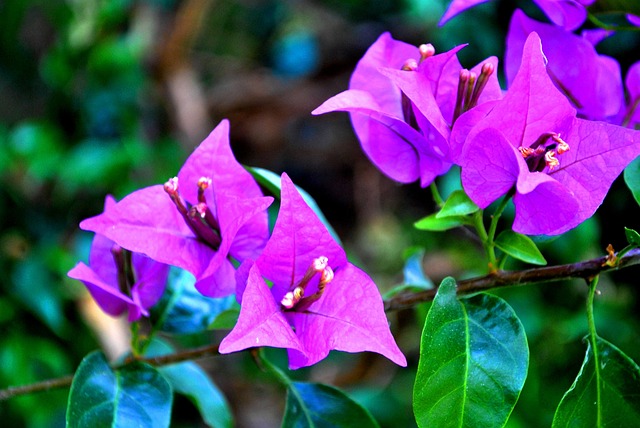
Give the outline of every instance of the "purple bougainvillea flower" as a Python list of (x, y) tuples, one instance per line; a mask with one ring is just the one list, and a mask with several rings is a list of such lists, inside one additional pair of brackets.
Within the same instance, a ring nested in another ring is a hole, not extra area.
[[(573, 31), (581, 26), (587, 17), (586, 7), (592, 4), (596, 0), (533, 0), (538, 6), (556, 26), (559, 26), (569, 31)], [(458, 14), (466, 10), (479, 4), (486, 2), (490, 0), (453, 0), (439, 22), (439, 26), (443, 25), (449, 20)]]
[(235, 291), (235, 270), (228, 257), (241, 261), (247, 258), (255, 258), (261, 252), (268, 238), (268, 221), (266, 209), (274, 198), (263, 197), (258, 185), (251, 176), (235, 159), (231, 151), (228, 138), (229, 124), (224, 119), (189, 157), (175, 178), (162, 185), (151, 186), (131, 193), (104, 214), (80, 222), (80, 227), (103, 235), (130, 251), (140, 253), (160, 262), (180, 267), (192, 273), (196, 278), (196, 288), (206, 296), (219, 297), (231, 294)]
[(625, 126), (635, 127), (640, 121), (640, 61), (633, 64), (629, 69), (625, 78), (625, 83), (628, 92), (629, 100), (627, 107), (627, 113)]
[(437, 25), (441, 26), (457, 15), (468, 9), (480, 4), (487, 2), (491, 0), (452, 0), (444, 14)]
[[(92, 243), (89, 261), (89, 266), (81, 262), (68, 272), (68, 276), (83, 282), (96, 302), (105, 313), (113, 316), (117, 316), (127, 311), (129, 322), (137, 321), (141, 316), (148, 316), (147, 309), (154, 305), (160, 298), (165, 288), (170, 266), (155, 261), (137, 253), (129, 253), (104, 236), (96, 234)], [(105, 212), (113, 208), (115, 201), (112, 197), (107, 197), (105, 203)], [(128, 262), (132, 270), (127, 276)]]
[(632, 14), (627, 14), (626, 17), (629, 22), (630, 23), (635, 26), (640, 26), (640, 16), (639, 16)]
[(572, 31), (580, 27), (584, 22), (587, 16), (586, 7), (592, 4), (596, 0), (533, 0), (538, 6), (555, 25), (563, 28), (568, 31)]
[(540, 36), (545, 54), (548, 60), (547, 70), (553, 82), (567, 97), (582, 117), (598, 120), (607, 120), (617, 115), (624, 102), (624, 95), (620, 67), (617, 61), (610, 57), (598, 54), (589, 39), (574, 34), (560, 27), (543, 23), (530, 19), (521, 10), (516, 10), (512, 16), (507, 37), (505, 57), (505, 72), (509, 86), (514, 82), (516, 73), (521, 62), (524, 43), (530, 33), (534, 31)]
[(619, 117), (620, 124), (625, 127), (636, 128), (640, 122), (640, 60), (632, 65), (628, 70), (625, 79), (625, 85), (627, 89), (628, 101), (623, 108)]
[(547, 72), (540, 39), (536, 33), (531, 33), (525, 43), (522, 65), (505, 97), (494, 104), (490, 112), (474, 126), (464, 142), (456, 137), (457, 129), (453, 129), (452, 144), (463, 144), (458, 161), (462, 168), (461, 175), (463, 187), (469, 196), (480, 208), (484, 208), (501, 196), (514, 191), (515, 216), (513, 228), (516, 232), (533, 235), (541, 234), (550, 235), (560, 234), (578, 225), (591, 216), (601, 204), (613, 181), (631, 161), (640, 154), (640, 133), (607, 123), (576, 118), (576, 111), (554, 85)]
[[(407, 183), (420, 179), (422, 187), (429, 185), (435, 177), (447, 171), (451, 165), (448, 153), (448, 141), (451, 124), (459, 114), (491, 96), (499, 97), (501, 92), (494, 72), (497, 62), (495, 58), (487, 60), (488, 65), (483, 69), (481, 65), (467, 73), (467, 84), (471, 89), (467, 103), (456, 114), (454, 110), (460, 97), (458, 90), (462, 68), (455, 54), (464, 46), (459, 46), (447, 52), (436, 55), (432, 45), (413, 46), (393, 39), (388, 33), (383, 33), (369, 49), (356, 67), (350, 81), (349, 89), (331, 98), (314, 110), (313, 115), (334, 111), (349, 111), (354, 129), (366, 154), (381, 171), (396, 181)], [(478, 74), (478, 83), (468, 79), (472, 72)], [(471, 93), (475, 87), (479, 96), (472, 100)]]
[[(399, 365), (406, 366), (406, 360), (391, 335), (379, 291), (369, 276), (347, 260), (344, 250), (338, 245), (315, 214), (307, 205), (287, 175), (282, 175), (282, 203), (273, 233), (262, 254), (254, 262), (246, 260), (237, 271), (238, 287), (237, 297), (242, 303), (237, 324), (220, 345), (220, 353), (229, 353), (252, 347), (268, 346), (288, 349), (290, 369), (309, 366), (325, 358), (331, 350), (350, 352), (370, 351), (380, 353)], [(272, 285), (268, 286), (265, 279)]]

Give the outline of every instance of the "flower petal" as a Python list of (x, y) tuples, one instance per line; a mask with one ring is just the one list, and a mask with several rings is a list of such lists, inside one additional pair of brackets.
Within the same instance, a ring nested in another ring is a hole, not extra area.
[(573, 193), (579, 205), (577, 214), (573, 221), (567, 223), (564, 227), (557, 229), (556, 233), (561, 233), (574, 227), (593, 215), (602, 202), (613, 182), (630, 162), (640, 155), (640, 132), (606, 123), (579, 119), (575, 119), (575, 123), (563, 137), (571, 148), (569, 152), (564, 153), (560, 159), (560, 166), (548, 174)]
[(281, 179), (281, 206), (272, 235), (260, 257), (255, 261), (263, 275), (273, 282), (272, 292), (276, 300), (280, 300), (304, 276), (314, 259), (323, 256), (328, 258), (330, 266), (335, 269), (347, 263), (345, 252), (333, 238), (324, 225), (306, 203), (286, 173), (283, 173)]
[(613, 59), (597, 53), (591, 42), (560, 27), (543, 23), (530, 19), (520, 10), (516, 10), (512, 16), (507, 37), (507, 46), (505, 56), (505, 72), (509, 83), (513, 82), (522, 56), (525, 41), (531, 32), (536, 32), (542, 41), (542, 46), (549, 63), (548, 70), (556, 85), (571, 101), (573, 106), (582, 114), (592, 119), (603, 120), (614, 115), (620, 110), (624, 97), (620, 67)]
[(67, 275), (71, 278), (78, 280), (84, 283), (93, 298), (103, 311), (108, 314), (114, 316), (118, 316), (128, 309), (128, 305), (134, 305), (133, 301), (118, 290), (117, 286), (104, 282), (90, 267), (81, 262), (69, 271)]
[(303, 364), (290, 357), (290, 368), (294, 369), (314, 364), (327, 356), (330, 350), (337, 350), (347, 352), (356, 352), (369, 351), (379, 353), (399, 365), (406, 366), (407, 361), (391, 334), (380, 294), (376, 286), (368, 275), (348, 262), (344, 267), (337, 270), (333, 281), (329, 283), (323, 296), (304, 313), (298, 313), (293, 316), (296, 331), (308, 359)]
[(531, 235), (554, 235), (574, 227), (581, 222), (576, 222), (576, 216), (578, 209), (578, 203), (575, 197), (568, 189), (545, 173), (536, 172), (532, 173), (525, 171), (518, 178), (517, 191), (514, 197), (515, 213), (516, 213), (513, 225), (513, 230), (520, 233)]
[(516, 183), (521, 170), (528, 170), (523, 158), (499, 130), (492, 128), (486, 128), (468, 140), (461, 158), (461, 177), (463, 188), (468, 195), (480, 208), (484, 209), (501, 196), (505, 195)]
[(444, 25), (448, 21), (460, 13), (479, 4), (486, 2), (490, 0), (452, 0), (445, 13), (440, 20), (438, 24), (440, 26)]
[(193, 204), (197, 202), (198, 180), (202, 177), (212, 178), (212, 186), (207, 192), (207, 202), (214, 202), (209, 200), (210, 192), (217, 192), (222, 191), (240, 197), (254, 198), (263, 196), (261, 190), (251, 175), (235, 158), (230, 146), (229, 137), (229, 121), (224, 119), (209, 135), (192, 153), (187, 159), (178, 174), (181, 195), (188, 201)]
[(254, 263), (249, 273), (247, 285), (243, 295), (243, 301), (237, 323), (230, 333), (220, 343), (219, 351), (224, 354), (234, 352), (253, 347), (267, 346), (281, 348), (288, 348), (302, 351), (302, 347), (297, 337), (283, 313), (280, 306), (274, 299), (270, 289), (262, 278), (259, 268)]
[(196, 238), (183, 219), (161, 185), (155, 185), (133, 192), (113, 206), (110, 210), (100, 215), (84, 220), (80, 224), (80, 228), (102, 234), (122, 247), (131, 251), (143, 254), (159, 262), (180, 267), (192, 273), (197, 277), (205, 270), (215, 253), (213, 249)]
[[(423, 144), (424, 137), (399, 117), (395, 117), (385, 113), (373, 94), (362, 90), (350, 89), (330, 98), (312, 112), (314, 114), (321, 114), (332, 111), (344, 111), (349, 112), (353, 127), (365, 153), (376, 167), (392, 179), (402, 183), (410, 183), (420, 178), (420, 159), (417, 147)], [(400, 105), (399, 98), (396, 103)]]

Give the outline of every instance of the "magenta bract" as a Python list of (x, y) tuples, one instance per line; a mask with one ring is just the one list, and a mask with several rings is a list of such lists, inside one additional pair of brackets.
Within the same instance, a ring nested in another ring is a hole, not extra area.
[(380, 353), (400, 365), (405, 366), (406, 360), (391, 335), (379, 291), (369, 276), (348, 261), (343, 249), (336, 243), (320, 220), (304, 201), (287, 175), (282, 175), (282, 203), (273, 233), (263, 252), (255, 261), (245, 261), (238, 271), (238, 298), (242, 305), (237, 325), (221, 343), (220, 353), (229, 353), (256, 346), (268, 346), (288, 349), (290, 369), (309, 366), (325, 358), (331, 350), (350, 352), (370, 351)]
[(464, 189), (474, 202), (482, 209), (511, 190), (515, 191), (514, 201), (516, 212), (513, 228), (516, 232), (533, 235), (541, 234), (550, 235), (560, 234), (575, 227), (591, 216), (602, 202), (612, 183), (627, 165), (640, 154), (640, 133), (607, 123), (577, 118), (575, 110), (553, 84), (546, 70), (546, 63), (539, 36), (532, 32), (525, 43), (522, 64), (507, 93), (503, 99), (494, 103), (482, 119), (474, 118), (477, 123), (462, 132), (467, 138), (456, 138), (458, 125), (465, 127), (463, 116), (453, 129), (452, 141), (460, 155), (457, 159), (462, 168), (461, 176)]
[(266, 210), (274, 198), (263, 197), (258, 185), (247, 171), (236, 161), (230, 148), (228, 136), (229, 124), (224, 119), (189, 157), (179, 172), (177, 177), (162, 185), (151, 186), (134, 192), (127, 196), (106, 213), (83, 221), (79, 227), (104, 235), (126, 249), (143, 254), (157, 261), (180, 267), (192, 273), (196, 278), (196, 288), (206, 296), (221, 297), (235, 292), (234, 268), (229, 257), (241, 261), (248, 257), (257, 257), (268, 239), (268, 220)]

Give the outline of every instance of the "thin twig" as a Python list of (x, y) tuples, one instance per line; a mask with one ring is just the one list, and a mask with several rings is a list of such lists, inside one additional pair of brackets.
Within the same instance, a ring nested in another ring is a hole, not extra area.
[[(621, 257), (612, 265), (611, 260), (605, 256), (578, 263), (528, 269), (519, 271), (500, 271), (485, 276), (459, 281), (457, 289), (458, 295), (464, 295), (496, 288), (554, 281), (571, 278), (580, 278), (587, 279), (604, 272), (620, 269), (640, 264), (640, 249), (633, 249)], [(124, 363), (113, 367), (116, 369), (134, 361), (147, 363), (154, 366), (163, 366), (201, 358), (219, 355), (218, 344), (184, 350), (161, 356), (136, 359), (129, 358)], [(70, 386), (73, 379), (71, 375), (55, 379), (51, 379), (28, 385), (8, 388), (0, 391), (0, 401), (6, 400), (15, 396), (44, 391)], [(398, 294), (384, 302), (385, 311), (394, 311), (409, 308), (421, 303), (433, 300), (437, 292), (437, 288), (418, 292)]]
[[(605, 256), (578, 263), (528, 269), (517, 271), (500, 271), (480, 277), (458, 281), (457, 294), (462, 295), (470, 294), (496, 288), (554, 281), (572, 278), (581, 278), (586, 279), (607, 271), (619, 269), (640, 264), (640, 249), (633, 249), (618, 259), (613, 266), (607, 263), (608, 258)], [(423, 291), (411, 293), (401, 293), (385, 301), (385, 311), (394, 311), (409, 308), (423, 302), (432, 301), (437, 292), (437, 288)]]
[[(184, 350), (162, 356), (138, 358), (127, 358), (123, 363), (112, 366), (115, 370), (133, 362), (140, 362), (149, 364), (153, 366), (159, 367), (196, 359), (220, 355), (218, 350), (219, 344), (213, 344), (191, 349)], [(70, 386), (73, 380), (73, 375), (69, 375), (62, 377), (43, 381), (23, 386), (10, 387), (0, 391), (0, 402), (16, 396), (39, 392), (42, 392)]]

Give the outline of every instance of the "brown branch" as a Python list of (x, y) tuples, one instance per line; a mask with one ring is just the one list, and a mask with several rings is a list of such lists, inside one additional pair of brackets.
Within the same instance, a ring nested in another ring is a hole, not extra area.
[[(519, 271), (501, 271), (480, 277), (458, 281), (457, 295), (464, 295), (501, 287), (522, 285), (554, 281), (571, 278), (580, 278), (587, 279), (601, 273), (624, 268), (640, 264), (640, 249), (633, 249), (612, 263), (610, 258), (606, 256), (578, 263), (528, 269)], [(116, 369), (132, 362), (143, 362), (158, 367), (206, 357), (220, 355), (216, 344), (181, 351), (163, 356), (140, 358), (128, 358), (123, 364), (112, 366)], [(70, 386), (73, 379), (71, 375), (55, 379), (52, 379), (28, 385), (8, 388), (0, 391), (0, 401), (16, 396)], [(398, 294), (384, 302), (385, 311), (393, 311), (409, 308), (421, 303), (433, 300), (437, 292), (437, 288), (419, 292)]]
[[(578, 278), (587, 279), (601, 273), (640, 264), (640, 249), (633, 249), (618, 259), (613, 266), (607, 263), (609, 255), (578, 263), (527, 269), (519, 271), (500, 271), (480, 277), (458, 281), (457, 290), (458, 295), (470, 294), (496, 288), (554, 281), (572, 278)], [(411, 293), (402, 293), (392, 297), (384, 302), (385, 311), (394, 311), (411, 307), (421, 303), (433, 300), (437, 292), (437, 288), (423, 291)]]
[[(133, 362), (140, 362), (149, 364), (156, 367), (164, 366), (206, 357), (216, 356), (220, 355), (218, 350), (219, 346), (217, 343), (213, 345), (208, 345), (197, 348), (189, 349), (165, 355), (153, 357), (136, 358), (132, 357), (126, 359), (123, 363), (112, 366), (115, 370)], [(62, 377), (43, 381), (23, 386), (10, 387), (0, 391), (0, 402), (16, 396), (40, 392), (71, 386), (74, 375), (70, 375)]]

